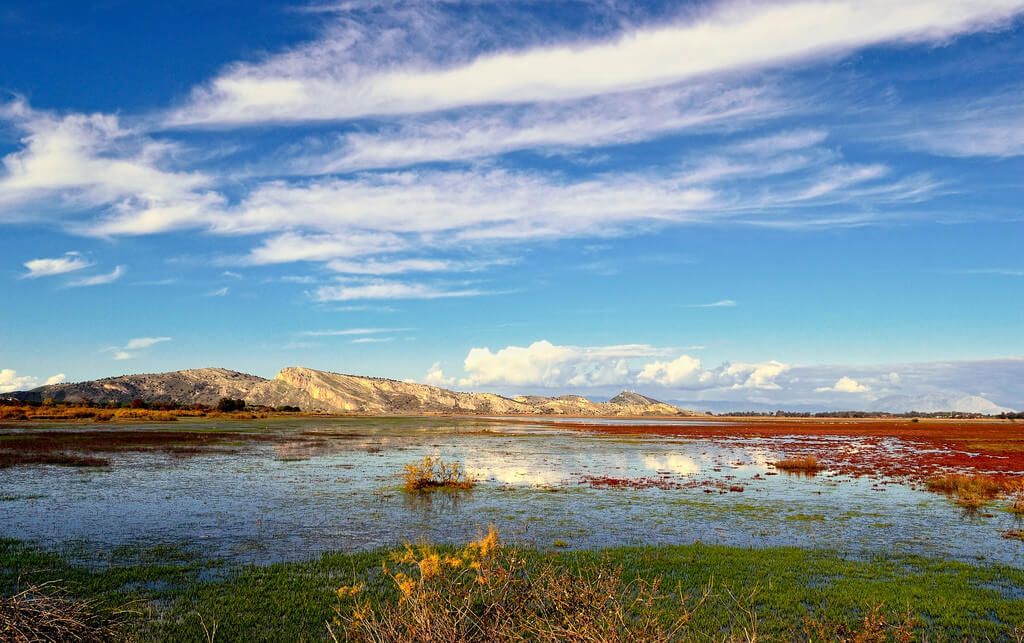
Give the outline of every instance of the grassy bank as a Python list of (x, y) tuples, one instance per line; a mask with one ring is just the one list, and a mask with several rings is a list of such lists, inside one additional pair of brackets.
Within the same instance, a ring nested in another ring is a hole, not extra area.
[[(561, 578), (551, 589), (609, 588), (605, 581), (615, 575), (627, 606), (658, 578), (661, 583), (641, 610), (669, 628), (692, 609), (677, 637), (681, 640), (742, 639), (756, 631), (758, 640), (848, 637), (871, 630), (892, 638), (908, 627), (931, 640), (972, 639), (1016, 639), (1024, 622), (1024, 570), (1002, 566), (979, 566), (915, 557), (849, 561), (837, 553), (786, 548), (750, 549), (697, 545), (558, 552), (499, 548), (519, 562), (515, 571), (531, 585), (532, 577)], [(211, 567), (173, 549), (134, 552), (128, 562), (77, 568), (63, 558), (16, 541), (0, 541), (0, 590), (7, 597), (31, 585), (55, 580), (71, 596), (95, 602), (93, 608), (104, 614), (127, 607), (130, 611), (114, 618), (123, 637), (139, 640), (281, 640), (329, 640), (328, 622), (341, 639), (354, 611), (367, 605), (384, 618), (402, 604), (404, 594), (394, 578), (417, 579), (424, 566), (403, 551), (326, 555), (312, 561), (261, 566)], [(357, 598), (339, 597), (338, 588), (361, 586)], [(458, 550), (443, 547), (442, 555), (457, 554)]]

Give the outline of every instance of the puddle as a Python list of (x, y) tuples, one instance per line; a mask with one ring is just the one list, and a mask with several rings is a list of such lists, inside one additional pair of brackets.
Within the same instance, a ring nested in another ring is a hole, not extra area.
[[(189, 445), (187, 458), (170, 448), (113, 449), (101, 455), (109, 464), (100, 469), (25, 464), (0, 470), (0, 534), (63, 549), (71, 542), (82, 558), (105, 556), (125, 547), (181, 546), (199, 555), (246, 563), (302, 559), (330, 550), (362, 550), (426, 538), (436, 542), (463, 542), (493, 523), (508, 541), (548, 548), (560, 540), (572, 548), (699, 542), (754, 547), (774, 546), (825, 547), (864, 556), (893, 552), (1020, 564), (1024, 557), (1024, 543), (1002, 538), (999, 531), (1020, 527), (1019, 520), (1004, 510), (967, 516), (944, 497), (889, 478), (851, 475), (828, 469), (814, 476), (779, 475), (769, 464), (782, 456), (829, 449), (838, 454), (867, 449), (888, 449), (902, 457), (913, 457), (913, 443), (842, 436), (772, 436), (741, 438), (689, 438), (582, 433), (570, 427), (481, 419), (404, 418), (300, 419), (236, 421), (219, 428), (208, 420), (125, 427), (125, 432), (174, 431), (179, 436), (169, 446)], [(428, 455), (459, 461), (480, 483), (470, 492), (409, 495), (400, 490), (402, 465)], [(189, 441), (179, 434), (222, 432), (223, 440)], [(32, 435), (31, 425), (0, 429), (0, 435)], [(85, 431), (79, 424), (66, 431)]]

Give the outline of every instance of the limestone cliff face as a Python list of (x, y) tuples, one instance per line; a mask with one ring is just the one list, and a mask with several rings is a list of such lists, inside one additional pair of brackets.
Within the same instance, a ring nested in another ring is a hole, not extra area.
[(313, 399), (328, 406), (331, 410), (364, 413), (389, 413), (402, 414), (425, 413), (518, 414), (531, 413), (529, 406), (494, 394), (460, 393), (429, 385), (378, 378), (373, 378), (333, 373), (298, 367), (290, 367), (282, 370), (274, 379), (308, 394)]

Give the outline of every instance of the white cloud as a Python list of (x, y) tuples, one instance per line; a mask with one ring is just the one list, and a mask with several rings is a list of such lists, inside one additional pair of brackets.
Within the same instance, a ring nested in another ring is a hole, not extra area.
[(356, 284), (346, 283), (330, 286), (324, 286), (317, 289), (314, 294), (315, 299), (322, 302), (373, 299), (431, 299), (464, 297), (490, 294), (485, 291), (467, 288), (459, 289), (453, 289), (422, 283), (375, 280)]
[(158, 343), (172, 341), (172, 337), (141, 337), (130, 339), (129, 341), (124, 347), (125, 350), (138, 350), (148, 348)]
[(487, 348), (472, 348), (464, 359), (464, 369), (468, 376), (459, 383), (465, 386), (492, 384), (546, 387), (561, 386), (577, 375), (579, 370), (592, 366), (592, 360), (587, 358), (586, 349), (569, 346), (556, 346), (543, 339), (525, 347), (509, 346), (494, 353)]
[(792, 366), (774, 360), (767, 362), (749, 364), (745, 363), (738, 363), (729, 365), (724, 368), (724, 375), (735, 379), (735, 383), (731, 384), (733, 389), (746, 389), (779, 390), (783, 388), (774, 380), (784, 373), (790, 370)]
[(18, 376), (16, 371), (12, 369), (0, 369), (0, 393), (5, 393), (20, 390), (24, 390), (33, 388), (37, 386), (38, 382), (37, 378), (30, 376)]
[(160, 343), (172, 341), (172, 337), (140, 337), (131, 339), (123, 346), (112, 346), (101, 349), (101, 352), (112, 352), (114, 360), (123, 360), (134, 359), (141, 354), (136, 351), (141, 351)]
[(120, 225), (97, 226), (73, 224), (71, 228), (82, 234), (137, 234), (141, 232), (174, 228), (201, 215), (204, 209), (221, 202), (219, 195), (202, 191), (212, 180), (202, 174), (167, 171), (159, 168), (175, 151), (175, 145), (146, 138), (135, 131), (122, 128), (116, 116), (100, 114), (71, 114), (63, 117), (31, 109), (23, 100), (0, 106), (0, 117), (25, 134), (21, 140), (22, 148), (3, 157), (0, 178), (0, 220), (23, 220), (39, 209), (29, 204), (48, 203), (64, 210), (78, 211), (108, 206), (110, 216), (120, 221)]
[[(16, 371), (12, 369), (0, 369), (0, 393), (7, 393), (15, 391), (28, 390), (38, 387), (40, 385), (37, 377), (31, 376), (18, 376)], [(48, 378), (42, 385), (51, 385), (61, 383), (67, 380), (64, 372)]]
[[(459, 106), (560, 100), (660, 86), (719, 72), (770, 66), (813, 57), (829, 56), (876, 44), (891, 42), (942, 42), (954, 36), (1002, 26), (1023, 8), (1020, 0), (978, 0), (967, 3), (954, 0), (837, 0), (828, 2), (806, 0), (774, 3), (717, 3), (685, 22), (627, 31), (608, 41), (571, 43), (484, 53), (469, 61), (443, 66), (421, 60), (395, 61), (393, 41), (403, 35), (384, 30), (374, 48), (352, 29), (330, 30), (326, 38), (256, 64), (235, 64), (206, 86), (195, 90), (188, 103), (168, 116), (170, 124), (239, 123), (278, 120), (331, 119), (444, 110)], [(421, 34), (442, 41), (445, 34)]]
[(727, 299), (723, 299), (712, 303), (700, 304), (693, 304), (686, 306), (692, 308), (707, 308), (730, 307), (734, 307), (737, 305), (735, 301)]
[(27, 278), (34, 278), (62, 274), (79, 270), (90, 267), (92, 263), (82, 257), (80, 253), (72, 251), (65, 253), (64, 257), (34, 259), (22, 264), (30, 271), (23, 276)]
[(817, 392), (830, 392), (853, 393), (862, 393), (871, 390), (870, 386), (864, 385), (859, 383), (855, 380), (847, 376), (843, 376), (837, 380), (833, 386), (818, 387), (814, 390)]
[(109, 284), (120, 278), (125, 273), (125, 266), (119, 265), (111, 272), (68, 282), (67, 287), (85, 287)]
[(455, 268), (452, 262), (443, 260), (421, 259), (403, 259), (383, 262), (375, 260), (357, 261), (333, 260), (327, 263), (327, 268), (338, 273), (364, 275), (385, 275), (400, 274), (410, 272), (422, 272), (445, 271)]
[(429, 161), (451, 161), (489, 156), (523, 149), (586, 148), (645, 140), (673, 131), (718, 128), (736, 129), (798, 108), (772, 96), (762, 87), (733, 87), (724, 89), (717, 84), (639, 92), (525, 107), (507, 106), (456, 116), (422, 117), (383, 127), (377, 131), (349, 133), (286, 152), (284, 161), (275, 161), (272, 172), (283, 164), (288, 172), (307, 175), (337, 173), (376, 168), (394, 168)]
[(703, 370), (699, 359), (692, 358), (686, 355), (682, 355), (675, 360), (668, 362), (655, 361), (644, 365), (642, 370), (637, 377), (638, 383), (653, 383), (667, 387), (692, 387), (700, 383), (703, 377), (706, 380), (713, 376), (708, 372)]
[[(343, 257), (359, 256), (404, 249), (405, 243), (398, 236), (388, 233), (357, 233), (304, 235), (293, 231), (268, 239), (260, 246), (253, 249), (244, 262), (258, 265), (307, 261), (321, 261)], [(301, 208), (299, 202), (304, 200), (317, 208), (330, 208), (328, 204), (319, 202), (321, 195), (314, 188), (304, 195), (302, 189), (297, 188), (293, 191), (284, 193), (280, 202), (277, 198), (256, 196), (246, 214), (252, 221), (244, 225), (259, 231), (275, 229), (288, 225), (284, 220), (285, 212), (291, 208)], [(352, 224), (338, 218), (337, 225), (331, 225), (330, 216), (323, 216), (319, 222), (304, 218), (296, 220), (294, 210), (290, 221), (322, 228), (341, 228)], [(277, 191), (276, 187), (267, 187), (268, 190)], [(257, 221), (264, 219), (262, 225)]]
[(917, 109), (911, 122), (896, 121), (888, 126), (895, 131), (892, 136), (914, 148), (927, 151), (935, 155), (957, 157), (983, 157), (1006, 158), (1024, 155), (1024, 92), (1019, 87), (1012, 91), (1005, 91), (982, 99), (954, 100)]
[(352, 328), (348, 329), (315, 331), (304, 331), (300, 334), (304, 336), (318, 337), (337, 336), (367, 335), (409, 331), (413, 328)]
[(394, 337), (364, 337), (351, 340), (350, 339), (350, 343), (356, 344), (367, 343), (386, 343), (394, 341)]
[(229, 287), (225, 286), (218, 289), (215, 289), (204, 293), (204, 296), (209, 297), (222, 297), (226, 296), (229, 292)]
[(464, 386), (492, 385), (537, 388), (602, 388), (628, 386), (651, 386), (668, 389), (709, 390), (735, 390), (740, 389), (777, 390), (781, 388), (775, 380), (791, 367), (778, 361), (747, 364), (724, 364), (714, 369), (705, 369), (699, 359), (684, 355), (668, 361), (657, 360), (645, 363), (638, 369), (631, 367), (630, 361), (664, 356), (674, 350), (643, 345), (600, 346), (590, 347), (555, 345), (542, 339), (526, 347), (508, 346), (494, 353), (489, 348), (472, 348), (466, 356), (463, 367), (468, 376), (458, 382)]

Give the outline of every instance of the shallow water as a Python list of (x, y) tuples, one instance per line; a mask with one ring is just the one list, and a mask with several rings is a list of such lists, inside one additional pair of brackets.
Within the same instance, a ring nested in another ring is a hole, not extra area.
[[(897, 552), (1022, 564), (1024, 543), (1002, 538), (999, 531), (1020, 526), (1019, 520), (996, 504), (988, 515), (966, 515), (947, 498), (891, 480), (847, 477), (828, 472), (812, 477), (776, 475), (768, 463), (785, 454), (774, 450), (782, 440), (770, 438), (716, 440), (589, 434), (567, 428), (475, 419), (383, 418), (379, 419), (277, 419), (246, 422), (181, 421), (170, 425), (130, 425), (132, 430), (242, 429), (308, 438), (303, 442), (247, 443), (230, 453), (218, 452), (183, 457), (162, 450), (112, 453), (110, 468), (88, 469), (33, 465), (0, 470), (0, 534), (56, 548), (72, 547), (86, 558), (107, 555), (118, 548), (183, 544), (197, 555), (249, 563), (303, 559), (327, 550), (360, 550), (425, 539), (435, 542), (462, 542), (493, 523), (506, 540), (548, 548), (559, 540), (572, 548), (696, 542), (758, 547), (784, 545), (838, 549), (858, 557)], [(401, 466), (428, 455), (459, 461), (482, 482), (470, 491), (408, 494), (401, 491)], [(837, 449), (858, 449), (857, 438), (816, 436), (807, 440), (835, 440)], [(601, 486), (616, 480), (632, 481), (633, 487)], [(787, 436), (788, 449), (802, 438)], [(32, 431), (22, 424), (14, 432)], [(311, 432), (322, 439), (309, 442)]]

